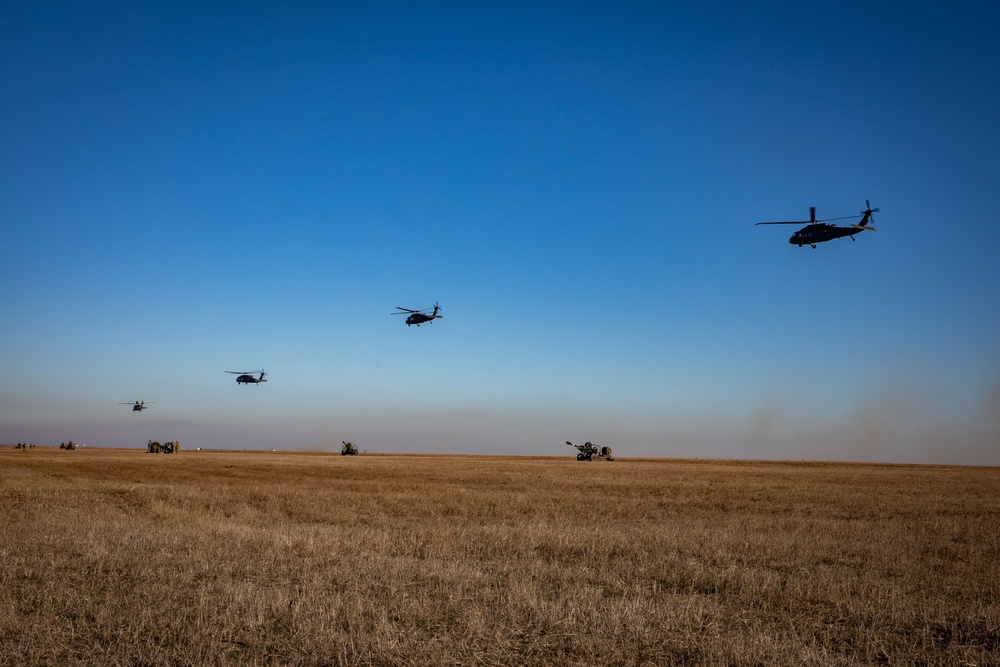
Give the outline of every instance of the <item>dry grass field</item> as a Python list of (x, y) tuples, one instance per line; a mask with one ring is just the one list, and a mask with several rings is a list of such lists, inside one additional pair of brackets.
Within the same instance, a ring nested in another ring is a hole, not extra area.
[(566, 458), (329, 455), (300, 453), (185, 452), (167, 457), (135, 450), (0, 449), (0, 665), (998, 665), (1000, 659), (1000, 468), (651, 460), (582, 463)]

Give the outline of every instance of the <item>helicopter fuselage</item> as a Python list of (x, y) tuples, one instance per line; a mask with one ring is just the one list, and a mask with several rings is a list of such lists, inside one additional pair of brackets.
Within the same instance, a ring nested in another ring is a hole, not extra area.
[(414, 325), (418, 326), (423, 323), (431, 322), (435, 319), (441, 318), (442, 316), (438, 315), (439, 307), (435, 306), (429, 314), (425, 311), (411, 311), (411, 313), (406, 319), (407, 326)]
[(849, 236), (854, 237), (852, 236), (864, 230), (859, 227), (844, 227), (822, 223), (817, 223), (808, 225), (793, 233), (789, 240), (790, 244), (801, 246), (807, 244), (815, 247), (815, 244)]
[(437, 317), (420, 313), (413, 313), (406, 318), (406, 323), (408, 326), (413, 325), (419, 326), (420, 324), (430, 322)]

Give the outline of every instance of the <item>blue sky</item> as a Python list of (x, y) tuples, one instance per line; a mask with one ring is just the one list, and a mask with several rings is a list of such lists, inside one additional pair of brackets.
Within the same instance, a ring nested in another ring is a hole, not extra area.
[[(1000, 316), (997, 212), (1000, 208), (1000, 9), (995, 3), (907, 8), (892, 4), (604, 4), (332, 3), (80, 3), (12, 5), (0, 25), (0, 314), (0, 442), (74, 440), (94, 445), (141, 446), (149, 439), (180, 439), (185, 446), (326, 449), (348, 438), (369, 451), (569, 454), (565, 439), (611, 444), (623, 456), (685, 456), (1000, 464)], [(868, 200), (876, 207), (875, 231), (805, 249), (786, 243), (794, 227), (754, 227), (756, 221), (852, 215)], [(389, 315), (395, 306), (425, 308), (438, 301), (445, 318), (416, 329)], [(262, 368), (270, 375), (266, 385), (239, 388), (223, 371)], [(140, 416), (118, 401), (157, 401)]]

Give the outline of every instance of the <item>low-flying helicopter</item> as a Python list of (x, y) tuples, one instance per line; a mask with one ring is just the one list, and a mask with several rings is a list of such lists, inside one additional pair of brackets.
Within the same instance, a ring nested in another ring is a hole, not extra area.
[(431, 322), (435, 319), (444, 317), (438, 314), (440, 308), (436, 302), (432, 309), (414, 310), (401, 307), (396, 307), (399, 312), (391, 313), (393, 315), (409, 314), (405, 321), (407, 326), (414, 325), (418, 326), (423, 323)]
[(818, 243), (848, 236), (854, 242), (854, 235), (862, 231), (876, 231), (874, 227), (868, 225), (869, 222), (873, 222), (873, 213), (879, 212), (879, 208), (871, 209), (869, 200), (866, 200), (866, 210), (860, 212), (861, 218), (860, 222), (846, 227), (828, 224), (832, 221), (856, 218), (858, 216), (846, 216), (820, 220), (816, 220), (816, 207), (810, 207), (810, 221), (800, 221), (761, 222), (756, 225), (793, 224), (806, 224), (789, 238), (789, 243), (802, 247), (805, 243), (815, 249)]
[[(267, 382), (266, 373), (263, 369), (258, 371), (226, 371), (226, 373), (239, 375), (236, 379), (237, 384), (243, 383), (246, 384), (254, 383), (252, 384), (258, 384), (263, 382)], [(259, 373), (259, 377), (254, 377), (253, 373)]]
[(132, 412), (140, 412), (145, 409), (148, 409), (148, 405), (156, 402), (151, 402), (148, 404), (143, 401), (137, 401), (133, 403), (127, 402), (122, 402), (118, 404), (125, 405), (132, 405)]

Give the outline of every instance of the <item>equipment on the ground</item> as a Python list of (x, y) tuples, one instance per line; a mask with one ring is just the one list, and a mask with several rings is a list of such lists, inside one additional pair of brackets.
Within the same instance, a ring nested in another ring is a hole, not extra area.
[(566, 440), (566, 444), (576, 448), (578, 450), (577, 461), (583, 461), (602, 460), (613, 461), (612, 448), (608, 446), (599, 446), (589, 442), (582, 445), (578, 445)]

